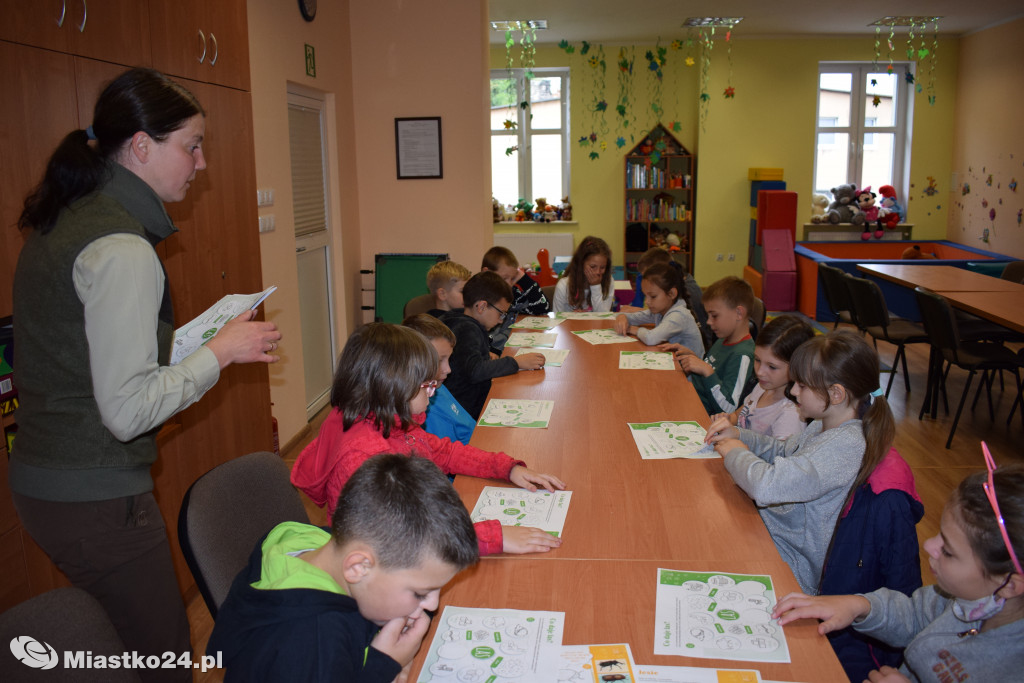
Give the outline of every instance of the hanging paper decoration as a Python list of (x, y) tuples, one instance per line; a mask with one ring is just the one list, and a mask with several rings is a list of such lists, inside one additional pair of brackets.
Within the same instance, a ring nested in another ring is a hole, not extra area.
[(711, 97), (709, 91), (711, 52), (713, 48), (713, 39), (715, 28), (713, 25), (709, 27), (701, 27), (699, 31), (701, 52), (701, 69), (700, 100), (700, 119), (703, 131), (705, 126)]
[(568, 42), (568, 41), (564, 39), (559, 42), (558, 47), (563, 50), (568, 54), (571, 54), (575, 52), (575, 47)]
[[(606, 115), (608, 104), (605, 98), (606, 68), (606, 62), (602, 45), (598, 45), (587, 60), (590, 67), (588, 83), (591, 94), (590, 106), (591, 116), (591, 129), (597, 131), (602, 139), (602, 150), (605, 146), (603, 139), (609, 131)], [(591, 44), (585, 41), (580, 51), (581, 56), (591, 52)], [(595, 137), (592, 143), (597, 142)], [(597, 158), (591, 155), (592, 160)]]
[(938, 60), (938, 47), (937, 38), (939, 17), (934, 17), (934, 22), (932, 46), (930, 57), (929, 66), (928, 83), (927, 87), (929, 104), (933, 106), (936, 100), (935, 91), (935, 70)]
[[(626, 47), (621, 47), (619, 53), (618, 65), (619, 96), (616, 107), (616, 111), (620, 118), (619, 122), (620, 128), (624, 131), (628, 128), (631, 120), (635, 120), (635, 115), (630, 117), (630, 106), (632, 99), (632, 80), (634, 61), (632, 47), (628, 52)], [(629, 139), (633, 139), (632, 132)]]
[(727, 99), (731, 99), (735, 97), (735, 89), (732, 84), (733, 70), (733, 64), (731, 54), (731, 34), (732, 30), (731, 28), (726, 31), (725, 39), (727, 52), (728, 72), (727, 86), (724, 91), (724, 97)]

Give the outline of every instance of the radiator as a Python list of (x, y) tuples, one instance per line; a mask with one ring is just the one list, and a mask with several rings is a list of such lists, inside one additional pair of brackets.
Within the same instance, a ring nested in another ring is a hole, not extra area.
[(548, 249), (551, 264), (553, 264), (556, 257), (563, 256), (568, 258), (572, 256), (574, 248), (572, 234), (568, 233), (494, 233), (494, 246), (503, 246), (508, 248), (514, 253), (521, 264), (537, 262), (537, 252), (542, 248)]

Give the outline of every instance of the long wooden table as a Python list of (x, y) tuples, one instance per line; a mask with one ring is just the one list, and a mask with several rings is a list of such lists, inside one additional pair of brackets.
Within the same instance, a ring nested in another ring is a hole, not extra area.
[[(563, 365), (538, 372), (523, 372), (493, 381), (490, 398), (542, 398), (556, 402), (548, 429), (477, 427), (471, 443), (481, 448), (505, 451), (537, 470), (561, 476), (573, 493), (561, 547), (546, 554), (489, 557), (459, 576), (442, 591), (441, 605), (565, 611), (565, 644), (630, 642), (637, 663), (760, 669), (765, 678), (786, 681), (844, 681), (844, 674), (826, 639), (816, 634), (816, 621), (785, 627), (793, 663), (784, 665), (653, 655), (656, 572), (657, 568), (764, 574), (772, 576), (779, 597), (798, 588), (792, 572), (778, 554), (752, 502), (734, 483), (719, 460), (642, 460), (626, 423), (692, 419), (707, 428), (710, 420), (689, 382), (680, 371), (618, 370), (619, 351), (649, 349), (640, 343), (593, 345), (571, 334), (571, 330), (610, 327), (610, 321), (564, 321), (552, 331), (559, 335), (555, 347), (571, 349)], [(472, 510), (483, 487), (496, 483), (459, 475), (454, 484), (466, 506)], [(418, 673), (427, 654), (424, 646), (412, 668)], [(432, 641), (436, 623), (424, 642)]]
[(1024, 285), (1017, 284), (1021, 289), (1020, 295), (1016, 296), (1003, 291), (959, 291), (937, 290), (937, 293), (944, 297), (955, 307), (993, 322), (1020, 333), (1024, 333)]
[(857, 270), (909, 288), (920, 286), (935, 291), (952, 292), (1001, 292), (1024, 295), (1024, 285), (1010, 281), (952, 266), (944, 265), (864, 264), (858, 264)]

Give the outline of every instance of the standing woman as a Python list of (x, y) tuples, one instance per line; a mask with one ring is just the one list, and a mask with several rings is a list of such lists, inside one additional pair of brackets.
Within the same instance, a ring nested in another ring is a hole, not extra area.
[[(151, 464), (157, 459), (155, 436), (164, 421), (195, 402), (217, 382), (221, 370), (232, 363), (273, 362), (280, 334), (274, 323), (254, 321), (250, 311), (225, 326), (216, 337), (177, 365), (168, 366), (174, 324), (166, 274), (153, 246), (176, 231), (162, 204), (183, 200), (196, 172), (207, 167), (202, 148), (206, 114), (192, 94), (157, 71), (139, 68), (125, 72), (106, 87), (95, 106), (92, 126), (68, 133), (50, 158), (42, 181), (25, 202), (18, 226), (28, 234), (17, 264), (14, 285), (15, 340), (18, 351), (19, 436), (10, 461), (10, 487), (24, 528), (74, 584), (90, 592), (104, 605), (128, 650), (147, 655), (190, 651), (188, 623), (175, 579), (165, 527), (152, 492)], [(163, 669), (174, 678), (192, 680), (185, 669)]]
[(612, 311), (615, 301), (611, 272), (611, 252), (609, 246), (603, 239), (587, 235), (576, 249), (565, 272), (558, 282), (554, 293), (553, 308), (555, 312), (589, 311), (600, 312)]

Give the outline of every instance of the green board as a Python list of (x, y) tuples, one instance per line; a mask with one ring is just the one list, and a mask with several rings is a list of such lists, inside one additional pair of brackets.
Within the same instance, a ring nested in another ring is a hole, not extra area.
[(375, 255), (375, 320), (397, 324), (402, 323), (404, 306), (409, 299), (427, 293), (426, 273), (435, 263), (449, 259), (447, 254), (412, 254), (391, 253)]

